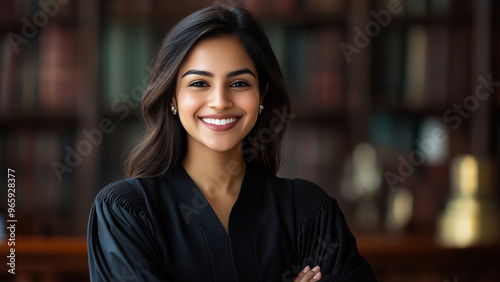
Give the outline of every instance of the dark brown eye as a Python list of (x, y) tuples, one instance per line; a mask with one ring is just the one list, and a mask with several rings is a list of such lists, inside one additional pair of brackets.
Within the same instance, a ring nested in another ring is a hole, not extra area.
[(238, 82), (234, 82), (233, 85), (232, 83), (230, 87), (245, 87), (250, 86), (249, 84), (243, 81), (236, 81)]
[(195, 81), (191, 83), (188, 85), (191, 87), (206, 87), (210, 86), (206, 83), (202, 81)]

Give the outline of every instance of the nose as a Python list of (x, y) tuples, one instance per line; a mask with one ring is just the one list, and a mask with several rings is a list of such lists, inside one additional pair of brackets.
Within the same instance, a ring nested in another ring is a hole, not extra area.
[(213, 91), (212, 91), (210, 99), (208, 103), (208, 106), (213, 109), (219, 111), (232, 107), (232, 102), (229, 91), (223, 87), (214, 87)]

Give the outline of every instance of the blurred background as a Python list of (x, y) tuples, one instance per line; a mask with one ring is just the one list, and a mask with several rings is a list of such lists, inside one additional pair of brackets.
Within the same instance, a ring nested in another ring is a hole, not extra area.
[[(286, 158), (279, 176), (307, 179), (317, 183), (338, 200), (350, 227), (357, 238), (360, 251), (371, 263), (380, 281), (500, 281), (500, 219), (498, 210), (500, 135), (500, 2), (488, 0), (246, 0), (242, 3), (253, 10), (264, 23), (292, 96), (294, 116), (285, 140)], [(8, 168), (15, 170), (16, 275), (9, 274), (7, 263), (1, 263), (0, 281), (87, 281), (86, 228), (89, 211), (95, 196), (102, 187), (124, 177), (123, 162), (143, 130), (138, 117), (141, 96), (147, 84), (150, 62), (164, 35), (181, 18), (213, 2), (208, 0), (85, 0), (1, 0), (0, 5), (0, 165), (0, 249), (4, 260), (8, 263), (10, 230), (8, 203)]]

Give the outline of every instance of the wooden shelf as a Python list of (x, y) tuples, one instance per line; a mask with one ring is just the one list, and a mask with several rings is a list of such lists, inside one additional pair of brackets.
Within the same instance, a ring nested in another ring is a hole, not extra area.
[(436, 243), (433, 237), (394, 237), (377, 235), (373, 236), (357, 236), (360, 253), (370, 262), (379, 281), (385, 281), (390, 282), (395, 281), (443, 281), (447, 279), (452, 282), (456, 276), (459, 282), (474, 281), (500, 281), (500, 262), (497, 258), (500, 251), (500, 242), (488, 245), (463, 248), (448, 248), (440, 246)]
[(443, 107), (424, 106), (420, 108), (412, 108), (405, 106), (387, 106), (379, 105), (373, 107), (372, 110), (373, 113), (385, 113), (397, 116), (415, 117), (420, 118), (428, 117), (433, 116), (442, 117), (443, 113), (444, 113), (450, 108)]
[(8, 128), (17, 129), (30, 129), (43, 130), (51, 128), (61, 129), (68, 128), (75, 128), (78, 123), (78, 119), (76, 115), (70, 113), (56, 112), (38, 112), (33, 112), (17, 113), (10, 115), (6, 115), (0, 116), (0, 125)]
[[(500, 261), (496, 258), (500, 252), (500, 242), (490, 245), (465, 248), (447, 248), (437, 245), (432, 237), (394, 237), (383, 235), (365, 235), (357, 237), (359, 251), (370, 263), (380, 281), (397, 281), (394, 277), (412, 277), (411, 280), (399, 280), (403, 281), (431, 281), (422, 279), (421, 273), (427, 273), (427, 276), (448, 278), (451, 282), (456, 275), (459, 282), (476, 281), (477, 277), (482, 277), (483, 281), (499, 281), (494, 279), (500, 278)], [(22, 237), (16, 239), (16, 269), (25, 276), (32, 277), (51, 277), (60, 279), (69, 273), (83, 281), (88, 281), (88, 266), (86, 238), (60, 237), (45, 238), (41, 237)], [(12, 281), (7, 272), (7, 265), (2, 263), (0, 278), (4, 281)], [(0, 246), (0, 253), (9, 254), (9, 248), (4, 241)]]
[[(16, 275), (9, 274), (7, 271), (9, 268), (7, 264), (2, 264), (0, 271), (0, 281), (16, 281), (22, 277), (28, 281), (89, 281), (88, 270), (88, 263), (86, 242), (86, 238), (49, 237), (51, 238), (37, 237), (21, 237), (16, 239), (15, 251), (16, 259)], [(0, 253), (7, 255), (10, 253), (10, 248), (4, 241), (0, 246)], [(71, 278), (73, 280), (65, 280)], [(42, 280), (35, 280), (37, 278)]]

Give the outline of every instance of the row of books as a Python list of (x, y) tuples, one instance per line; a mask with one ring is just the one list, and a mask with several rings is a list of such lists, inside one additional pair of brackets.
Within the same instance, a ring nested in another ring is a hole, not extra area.
[(435, 17), (440, 18), (449, 16), (452, 6), (458, 5), (458, 2), (465, 2), (462, 0), (423, 0), (419, 1), (409, 0), (396, 1), (386, 0), (376, 0), (375, 11), (388, 10), (388, 7), (393, 7), (397, 11), (401, 11), (396, 14), (396, 17), (418, 18), (431, 17)]
[[(36, 109), (65, 111), (70, 112), (76, 108), (79, 97), (77, 76), (79, 71), (77, 42), (78, 38), (74, 30), (58, 25), (44, 27), (39, 37), (34, 38), (24, 46), (20, 46), (20, 52), (16, 52), (8, 38), (0, 37), (2, 50), (0, 75), (2, 84), (0, 91), (1, 111), (6, 112), (17, 110), (28, 111)], [(284, 72), (295, 101), (304, 105), (326, 109), (338, 108), (342, 105), (343, 73), (342, 69), (343, 59), (339, 46), (342, 39), (342, 30), (332, 27), (312, 29), (300, 28), (289, 29), (279, 26), (269, 26), (267, 31)], [(105, 23), (101, 33), (100, 61), (100, 95), (103, 108), (109, 109), (114, 102), (132, 98), (139, 102), (142, 92), (147, 85), (150, 64), (153, 56), (153, 52), (161, 39), (150, 26), (143, 24), (131, 24), (117, 21)]]
[[(16, 215), (19, 222), (23, 222), (18, 234), (23, 235), (72, 235), (82, 228), (73, 224), (71, 220), (77, 212), (76, 207), (90, 207), (93, 202), (81, 203), (82, 199), (77, 197), (82, 194), (81, 186), (76, 183), (81, 165), (90, 160), (77, 144), (81, 142), (81, 135), (72, 130), (46, 130), (42, 131), (8, 130), (0, 129), (0, 160), (3, 172), (9, 168), (15, 170), (16, 180)], [(108, 134), (103, 133), (102, 141), (93, 147), (92, 151), (99, 151), (98, 163), (95, 170), (95, 179), (91, 182), (95, 187), (84, 187), (91, 195), (92, 200), (101, 188), (108, 184), (124, 177), (123, 163), (133, 145), (139, 138), (142, 128), (138, 123), (121, 124), (115, 122), (116, 129)], [(0, 201), (0, 215), (5, 216), (7, 201)], [(1, 189), (0, 198), (6, 199), (8, 189)], [(2, 173), (1, 179), (6, 184), (6, 173)]]
[[(346, 10), (347, 1), (343, 0), (274, 0), (270, 1), (262, 0), (244, 0), (243, 4), (253, 10), (259, 15), (302, 14), (340, 14)], [(68, 17), (75, 14), (78, 1), (46, 0), (4, 0), (0, 6), (0, 20), (8, 22), (15, 22), (19, 20), (18, 24), (23, 24), (23, 16), (30, 21), (38, 13), (44, 13), (51, 17)], [(467, 11), (470, 4), (465, 0), (423, 0), (419, 1), (407, 0), (398, 1), (386, 0), (376, 0), (373, 11), (379, 11), (393, 9), (398, 12), (393, 16), (400, 17), (404, 16), (420, 18), (429, 16), (438, 17), (447, 17), (452, 9)], [(183, 1), (182, 5), (178, 5), (175, 1), (163, 1), (147, 0), (143, 1), (125, 0), (116, 0), (111, 2), (103, 1), (105, 9), (120, 13), (125, 10), (127, 14), (138, 15), (144, 15), (158, 13), (173, 15), (173, 11), (180, 13), (187, 13), (211, 5), (214, 1), (204, 0), (193, 0)]]
[[(321, 14), (338, 14), (345, 9), (346, 4), (344, 0), (255, 0), (238, 1), (259, 15), (268, 15), (271, 13), (275, 15), (296, 15), (300, 13)], [(146, 1), (122, 0), (116, 0), (107, 4), (107, 9), (112, 12), (123, 13), (133, 13), (136, 15), (153, 14), (157, 11), (166, 13), (170, 15), (174, 12), (181, 13), (187, 13), (213, 4), (215, 2), (208, 0), (193, 0), (183, 1), (182, 6), (172, 1), (156, 1), (152, 0)], [(227, 3), (231, 3), (231, 1), (226, 1)]]
[(341, 176), (342, 165), (348, 150), (347, 137), (345, 132), (338, 128), (332, 127), (319, 127), (313, 124), (307, 122), (297, 123), (293, 120), (286, 133), (284, 141), (282, 166), (278, 174), (281, 177), (306, 179), (319, 185), (331, 195), (338, 196), (339, 183)]
[(432, 166), (439, 165), (446, 161), (449, 153), (450, 126), (443, 121), (440, 116), (419, 118), (412, 116), (400, 116), (385, 112), (373, 112), (370, 117), (370, 142), (380, 150), (383, 163), (393, 165), (402, 161), (398, 159), (401, 155), (409, 164), (416, 163), (418, 167), (425, 164)]
[(343, 32), (341, 28), (335, 27), (305, 28), (301, 27), (291, 28), (275, 25), (268, 26), (266, 30), (283, 72), (285, 80), (292, 96), (293, 102), (306, 109), (325, 110), (340, 109), (345, 102), (343, 96), (345, 85), (344, 57), (339, 46), (343, 39)]
[[(342, 94), (343, 86), (343, 59), (341, 51), (338, 47), (342, 39), (342, 30), (334, 27), (316, 28), (312, 29), (304, 28), (289, 28), (278, 25), (267, 25), (266, 30), (282, 68), (295, 102), (310, 107), (325, 109), (340, 108), (343, 102)], [(149, 72), (149, 68), (153, 55), (153, 51), (159, 43), (160, 39), (147, 24), (130, 24), (114, 20), (105, 25), (101, 38), (101, 96), (104, 107), (109, 108), (114, 101), (119, 101), (125, 97), (139, 97), (138, 91), (145, 88)]]
[[(369, 117), (369, 143), (377, 148), (379, 161), (386, 167), (397, 167), (401, 161), (400, 155), (412, 166), (439, 166), (446, 162), (449, 154), (449, 127), (438, 117), (431, 117), (419, 119), (414, 117), (398, 117), (388, 113), (376, 112)], [(348, 143), (348, 135), (344, 130), (329, 126), (319, 126), (306, 122), (296, 123), (292, 121), (284, 141), (284, 162), (279, 174), (281, 176), (294, 178), (298, 177), (308, 179), (320, 184), (329, 185), (333, 188), (342, 177), (340, 173), (349, 150)], [(437, 135), (436, 130), (442, 133)]]
[(243, 3), (250, 9), (258, 14), (266, 15), (270, 13), (283, 14), (290, 14), (303, 13), (335, 15), (339, 14), (345, 10), (346, 4), (344, 0), (274, 0), (270, 1), (264, 0), (244, 0)]
[[(447, 106), (448, 101), (459, 101), (470, 94), (470, 69), (462, 66), (471, 66), (472, 32), (466, 27), (451, 27), (443, 25), (412, 25), (407, 27), (389, 26), (373, 39), (373, 84), (374, 100), (376, 104), (388, 106), (405, 106), (418, 109), (429, 106), (440, 108)], [(1, 56), (0, 81), (0, 109), (4, 112), (11, 110), (22, 110), (27, 111), (35, 109), (58, 110), (71, 112), (78, 102), (78, 39), (75, 30), (59, 25), (50, 25), (40, 30), (40, 35), (19, 46), (20, 52), (16, 51), (7, 35), (0, 37)], [(343, 35), (344, 29), (336, 26), (312, 27), (291, 27), (274, 24), (266, 27), (295, 103), (317, 110), (341, 109), (344, 104), (346, 60), (339, 45), (343, 42), (352, 43)], [(133, 23), (116, 20), (104, 21), (100, 36), (100, 95), (103, 108), (110, 109), (113, 103), (131, 97), (138, 101), (147, 83), (149, 68), (154, 52), (162, 37), (147, 23)], [(460, 80), (462, 84), (452, 83)]]
[[(0, 109), (2, 113), (25, 112), (34, 110), (66, 112), (71, 113), (79, 103), (79, 99), (83, 99), (78, 87), (78, 78), (80, 67), (78, 60), (81, 50), (78, 46), (78, 35), (74, 29), (58, 25), (50, 25), (41, 29), (39, 37), (35, 37), (15, 48), (7, 35), (0, 37), (0, 86)], [(101, 34), (100, 73), (100, 86), (102, 107), (109, 112), (112, 104), (116, 99), (122, 100), (133, 95), (138, 102), (148, 81), (149, 69), (154, 49), (159, 43), (159, 39), (155, 39), (154, 31), (150, 26), (136, 24), (130, 25), (118, 22), (111, 22), (103, 27)]]
[(413, 25), (406, 28), (398, 27), (389, 27), (373, 40), (373, 62), (372, 66), (373, 80), (373, 99), (375, 104), (387, 107), (399, 107), (403, 106), (417, 110), (427, 108), (441, 109), (452, 106), (452, 102), (461, 101), (467, 96), (472, 94), (470, 82), (473, 78), (470, 70), (471, 62), (472, 35), (470, 29), (458, 27), (453, 29), (446, 26), (431, 26)]
[[(344, 78), (342, 67), (344, 63), (341, 51), (338, 47), (342, 39), (342, 29), (331, 27), (310, 29), (304, 28), (288, 28), (277, 25), (265, 27), (282, 68), (295, 103), (321, 109), (339, 109), (344, 101), (342, 97)], [(101, 100), (105, 108), (110, 108), (114, 101), (119, 101), (127, 97), (135, 98), (137, 103), (141, 94), (136, 92), (146, 88), (153, 51), (158, 44), (160, 39), (147, 24), (129, 24), (118, 21), (111, 21), (104, 27), (101, 39)]]
[(126, 97), (130, 97), (136, 105), (139, 100), (148, 83), (149, 73), (154, 50), (159, 47), (161, 38), (157, 35), (152, 27), (144, 23), (127, 23), (118, 19), (108, 21), (104, 23), (100, 35), (100, 93), (102, 106), (108, 111), (115, 100), (120, 101)]
[(51, 25), (41, 30), (40, 37), (35, 37), (22, 46), (17, 46), (19, 50), (13, 46), (11, 40), (7, 37), (0, 37), (0, 45), (2, 52), (0, 59), (1, 66), (0, 75), (1, 86), (0, 91), (0, 109), (4, 114), (19, 111), (43, 110), (48, 111), (56, 110), (70, 112), (74, 110), (78, 102), (78, 66), (77, 57), (78, 47), (77, 34), (71, 29), (57, 25)]
[[(2, 162), (8, 168), (15, 170), (16, 180), (16, 219), (23, 223), (18, 230), (20, 235), (35, 234), (41, 235), (58, 234), (64, 234), (69, 230), (64, 230), (68, 226), (66, 221), (71, 216), (73, 203), (74, 183), (74, 173), (65, 173), (62, 183), (60, 182), (52, 166), (53, 162), (63, 162), (66, 155), (65, 146), (74, 147), (74, 133), (70, 131), (50, 131), (36, 132), (24, 131), (0, 131), (0, 142), (2, 153)], [(0, 210), (3, 214), (6, 210), (6, 201), (2, 201)], [(6, 196), (7, 189), (2, 189), (2, 195)]]
[(56, 18), (69, 18), (76, 15), (76, 1), (72, 0), (2, 0), (0, 4), (0, 24), (4, 24), (20, 26), (27, 25), (33, 25), (38, 27), (45, 26), (47, 21)]

